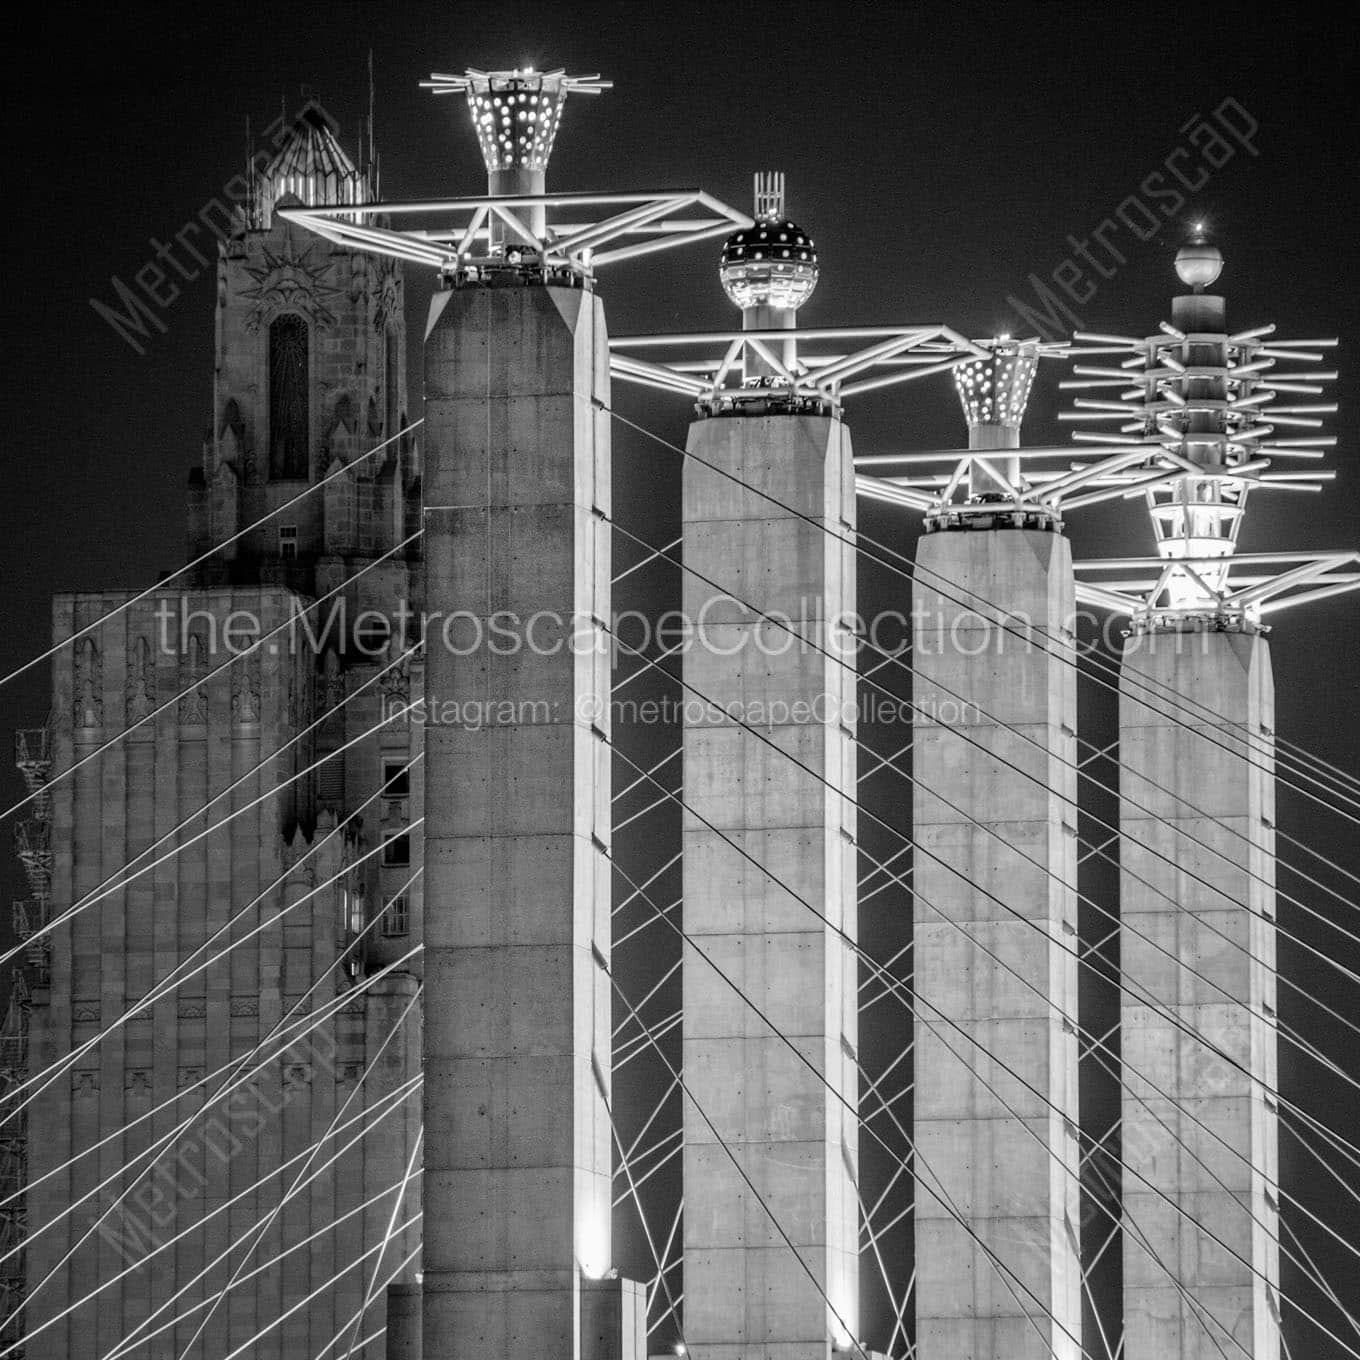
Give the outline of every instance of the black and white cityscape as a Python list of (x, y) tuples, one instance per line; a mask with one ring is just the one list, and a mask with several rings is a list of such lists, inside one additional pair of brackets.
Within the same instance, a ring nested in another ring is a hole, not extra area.
[(1260, 14), (1157, 0), (1140, 12), (1025, 0), (874, 6), (364, 5), (46, 11), (14, 46), (10, 310), (11, 528), (0, 540), (0, 713), (14, 732), (14, 765), (1, 772), (0, 965), (0, 1360), (1360, 1360), (1360, 516), (1355, 31), (1323, 10)]

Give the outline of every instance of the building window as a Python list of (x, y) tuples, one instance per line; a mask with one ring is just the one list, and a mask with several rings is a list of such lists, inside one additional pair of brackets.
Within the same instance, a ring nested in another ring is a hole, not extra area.
[(407, 936), (409, 932), (409, 902), (406, 894), (400, 894), (387, 905), (382, 918), (382, 935), (387, 938), (394, 938)]
[(389, 839), (384, 843), (382, 861), (385, 866), (399, 867), (410, 866), (410, 838), (408, 833), (402, 833)]
[(343, 888), (341, 894), (340, 904), (341, 930), (350, 934), (357, 935), (362, 933), (365, 927), (365, 916), (364, 895), (361, 889)]
[(279, 525), (279, 554), (282, 559), (288, 560), (297, 559), (298, 533), (297, 526), (293, 524)]
[(402, 760), (384, 760), (383, 765), (383, 785), (382, 796), (391, 799), (406, 799), (409, 795), (409, 762)]
[(269, 327), (269, 464), (271, 479), (305, 479), (308, 475), (309, 451), (309, 338), (307, 322), (300, 316), (288, 313), (277, 317)]

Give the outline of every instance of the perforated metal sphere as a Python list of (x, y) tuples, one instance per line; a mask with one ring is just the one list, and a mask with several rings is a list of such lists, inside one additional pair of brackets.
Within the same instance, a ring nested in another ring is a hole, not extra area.
[(1213, 284), (1221, 273), (1224, 262), (1222, 254), (1218, 247), (1204, 241), (1194, 241), (1183, 246), (1178, 250), (1175, 261), (1176, 272), (1182, 283), (1192, 287), (1203, 287)]
[(731, 236), (724, 245), (720, 265), (720, 276), (724, 290), (734, 303), (743, 310), (758, 306), (795, 310), (803, 305), (813, 293), (819, 277), (819, 267), (814, 242), (796, 223), (786, 219), (763, 219)]

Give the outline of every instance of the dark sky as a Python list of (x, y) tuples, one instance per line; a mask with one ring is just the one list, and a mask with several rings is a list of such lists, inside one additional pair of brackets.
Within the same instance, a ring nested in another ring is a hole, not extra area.
[[(1132, 195), (1154, 205), (1143, 186), (1210, 112), (1231, 98), (1257, 123), (1253, 154), (1240, 146), (1147, 242), (1121, 227), (1108, 238), (1125, 258), (1078, 310), (1088, 328), (1143, 334), (1168, 314), (1183, 221), (1207, 218), (1228, 260), (1221, 282), (1234, 328), (1275, 320), (1284, 336), (1340, 335), (1337, 484), (1321, 497), (1254, 498), (1241, 544), (1253, 549), (1360, 546), (1360, 470), (1356, 463), (1360, 320), (1356, 27), (1342, 8), (1245, 9), (1218, 4), (589, 5), (430, 5), (37, 6), (9, 42), (4, 360), (8, 463), (0, 553), (0, 673), (46, 646), (49, 594), (61, 589), (143, 585), (183, 560), (183, 487), (210, 415), (213, 286), (207, 270), (162, 314), (167, 328), (137, 355), (90, 308), (133, 274), (241, 168), (247, 116), (260, 128), (310, 88), (356, 143), (366, 96), (365, 53), (373, 48), (385, 197), (478, 193), (484, 177), (461, 107), (416, 89), (429, 71), (528, 64), (603, 73), (616, 89), (569, 104), (549, 179), (554, 188), (702, 186), (745, 208), (754, 169), (785, 170), (792, 213), (816, 238), (824, 273), (806, 323), (944, 322), (973, 335), (1026, 331), (1007, 297), (1029, 294), (1028, 275), (1047, 276)], [(1286, 615), (1274, 632), (1280, 732), (1354, 772), (1360, 765), (1353, 696), (1360, 645), (1357, 596)], [(613, 331), (690, 329), (735, 323), (717, 284), (711, 249), (614, 272), (601, 284)], [(865, 402), (848, 413), (858, 452), (957, 442), (961, 425), (943, 380)], [(663, 532), (677, 471), (660, 451), (620, 441), (615, 460), (620, 510)], [(1078, 556), (1148, 552), (1151, 534), (1141, 510), (1122, 506), (1072, 524)], [(1313, 806), (1284, 798), (1282, 824), (1356, 870), (1354, 828)], [(1360, 1127), (1360, 1104), (1304, 1071), (1285, 1071), (1286, 1090), (1326, 1104), (1340, 1129)], [(0, 692), (0, 727), (35, 724), (46, 710), (44, 673)], [(1026, 432), (1030, 441), (1063, 439), (1054, 364), (1040, 378)], [(685, 408), (620, 397), (674, 440), (684, 437)], [(871, 510), (865, 528), (910, 544), (901, 519)], [(1352, 1047), (1316, 1026), (1307, 1031), (1360, 1073)], [(1329, 1213), (1331, 1197), (1300, 1174), (1295, 1190)], [(1331, 1003), (1360, 1017), (1355, 990), (1329, 989)], [(1323, 1250), (1340, 1283), (1360, 1272)], [(18, 872), (6, 861), (0, 886), (17, 896)], [(411, 287), (414, 335), (427, 292)], [(8, 805), (20, 786), (3, 771), (0, 794)]]

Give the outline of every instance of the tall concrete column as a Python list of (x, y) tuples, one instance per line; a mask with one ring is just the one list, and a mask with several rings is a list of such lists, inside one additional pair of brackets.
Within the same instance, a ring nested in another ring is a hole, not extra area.
[[(698, 820), (710, 822), (852, 939), (856, 935), (854, 672), (816, 649), (829, 649), (851, 661), (850, 638), (836, 623), (855, 608), (854, 491), (849, 434), (838, 420), (823, 416), (773, 415), (705, 418), (690, 428), (683, 491), (684, 561), (722, 589), (685, 574), (684, 609), (699, 631), (684, 661), (684, 680), (716, 705), (708, 713), (687, 712), (684, 728), (684, 789), (691, 810), (684, 825), (684, 920), (691, 939), (683, 963), (683, 1065), (687, 1084), (754, 1186), (753, 1193), (692, 1103), (685, 1106), (684, 1335), (696, 1360), (820, 1360), (858, 1328), (856, 957), (843, 938)], [(811, 1073), (700, 954), (715, 961), (817, 1069)], [(746, 721), (808, 768), (809, 774), (741, 727)], [(756, 616), (753, 609), (784, 618), (809, 646)], [(702, 464), (715, 464), (752, 490)]]
[[(1120, 701), (1123, 1026), (1124, 1261), (1126, 1354), (1130, 1360), (1211, 1360), (1242, 1347), (1256, 1360), (1276, 1360), (1280, 1356), (1277, 1108), (1271, 1094), (1277, 1084), (1274, 865), (1274, 694), (1268, 644), (1258, 631), (1199, 631), (1134, 631), (1125, 650)], [(1157, 1252), (1156, 1264), (1138, 1239)]]
[(937, 529), (919, 540), (913, 612), (915, 739), (913, 751), (914, 921), (915, 1032), (916, 1264), (917, 1349), (920, 1360), (1005, 1357), (1009, 1360), (1078, 1360), (1081, 1329), (1079, 1242), (1077, 1043), (1069, 1018), (1077, 1015), (1076, 923), (1074, 593), (1069, 545), (1059, 532), (1042, 527)]
[(520, 286), (440, 292), (432, 303), (426, 346), (425, 509), (427, 588), (425, 915), (423, 1355), (429, 1360), (482, 1355), (502, 1360), (630, 1355), (636, 1334), (601, 1343), (596, 1311), (627, 1312), (607, 1290), (582, 1286), (610, 1267), (611, 1144), (606, 1104), (610, 1067), (610, 990), (606, 973), (610, 921), (608, 661), (598, 620), (608, 619), (610, 455), (608, 419), (591, 401), (609, 398), (604, 310), (592, 292), (566, 287)]

